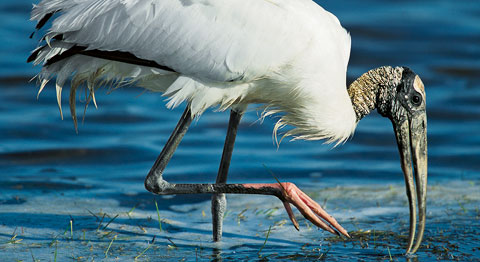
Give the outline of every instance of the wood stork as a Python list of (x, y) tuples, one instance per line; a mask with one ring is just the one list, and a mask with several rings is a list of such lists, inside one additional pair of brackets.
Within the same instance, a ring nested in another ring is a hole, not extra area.
[[(295, 139), (322, 140), (331, 143), (342, 143), (352, 135), (358, 121), (375, 109), (392, 121), (397, 140), (410, 208), (410, 228), (407, 253), (414, 253), (420, 246), (425, 226), (427, 169), (426, 113), (424, 85), (418, 75), (408, 68), (383, 66), (366, 72), (347, 88), (346, 75), (351, 43), (350, 36), (335, 16), (310, 0), (43, 0), (33, 8), (31, 19), (38, 21), (38, 30), (54, 15), (51, 27), (41, 40), (47, 43), (33, 51), (28, 61), (44, 65), (38, 76), (41, 92), (49, 80), (56, 76), (56, 94), (61, 113), (61, 89), (71, 77), (70, 108), (76, 126), (75, 100), (77, 87), (85, 85), (89, 93), (88, 101), (95, 100), (94, 92), (96, 88), (110, 82), (134, 84), (156, 92), (162, 92), (169, 100), (167, 107), (174, 108), (186, 100), (187, 108), (145, 180), (146, 189), (156, 194), (211, 193), (215, 242), (220, 239), (222, 230), (221, 218), (226, 207), (225, 193), (276, 195), (283, 203), (290, 218), (298, 230), (298, 224), (289, 205), (294, 204), (308, 220), (326, 231), (347, 236), (347, 232), (315, 202), (291, 183), (255, 184), (225, 184), (238, 125), (249, 103), (265, 104), (264, 116), (280, 113), (281, 117), (274, 127), (274, 133), (286, 125), (295, 127), (284, 134)], [(209, 107), (218, 107), (222, 110), (231, 109), (230, 121), (216, 184), (171, 184), (162, 178), (163, 171), (192, 121)], [(418, 197), (419, 229), (414, 246), (417, 219), (417, 196)]]

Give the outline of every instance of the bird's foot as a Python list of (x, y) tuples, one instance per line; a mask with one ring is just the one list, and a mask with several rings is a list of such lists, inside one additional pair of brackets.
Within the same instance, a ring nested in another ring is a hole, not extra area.
[[(330, 215), (317, 203), (302, 191), (293, 183), (285, 182), (287, 183), (263, 184), (244, 184), (245, 187), (256, 188), (264, 188), (266, 187), (275, 189), (281, 192), (281, 196), (278, 196), (283, 203), (290, 219), (298, 231), (299, 229), (299, 225), (292, 211), (290, 204), (292, 204), (300, 211), (303, 216), (317, 226), (333, 234), (339, 235), (339, 232), (346, 237), (350, 237), (347, 231)], [(338, 232), (334, 230), (338, 230)]]

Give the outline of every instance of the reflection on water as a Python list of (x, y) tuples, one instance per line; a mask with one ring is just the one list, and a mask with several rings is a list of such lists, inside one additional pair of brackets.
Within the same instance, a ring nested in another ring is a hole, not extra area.
[[(327, 208), (354, 236), (352, 240), (341, 240), (317, 230), (300, 218), (301, 231), (295, 232), (278, 200), (263, 196), (230, 196), (225, 221), (224, 241), (220, 244), (211, 243), (209, 196), (156, 197), (162, 228), (161, 233), (153, 196), (143, 189), (143, 180), (182, 112), (182, 108), (169, 111), (160, 95), (132, 88), (118, 90), (108, 95), (106, 91), (97, 93), (98, 110), (89, 106), (84, 123), (75, 134), (72, 121), (59, 119), (53, 87), (49, 86), (36, 101), (37, 86), (27, 81), (39, 70), (24, 62), (36, 42), (27, 38), (34, 25), (28, 21), (30, 0), (0, 2), (2, 18), (0, 53), (0, 162), (2, 173), (0, 180), (0, 251), (16, 259), (37, 259), (52, 260), (55, 250), (59, 257), (81, 258), (104, 257), (107, 249), (110, 258), (132, 259), (143, 251), (142, 259), (222, 259), (317, 260), (388, 259), (401, 260), (408, 228), (408, 210), (395, 140), (390, 122), (375, 114), (361, 121), (352, 140), (334, 150), (320, 142), (283, 142), (277, 151), (271, 136), (274, 119), (266, 119), (263, 124), (257, 123), (258, 115), (253, 109), (243, 119), (238, 135), (229, 178), (231, 182), (274, 182), (265, 165), (281, 180), (294, 182)], [(323, 1), (326, 8), (336, 14), (352, 35), (352, 52), (348, 76), (350, 81), (371, 68), (384, 65), (407, 65), (418, 73), (426, 85), (428, 98), (429, 180), (428, 218), (424, 244), (418, 254), (419, 260), (436, 259), (470, 260), (480, 256), (480, 210), (480, 135), (480, 84), (480, 6), (474, 1), (433, 1), (388, 3), (370, 0), (366, 1)], [(165, 177), (174, 182), (209, 182), (214, 180), (221, 154), (229, 112), (219, 113), (208, 111), (192, 126), (167, 168)]]

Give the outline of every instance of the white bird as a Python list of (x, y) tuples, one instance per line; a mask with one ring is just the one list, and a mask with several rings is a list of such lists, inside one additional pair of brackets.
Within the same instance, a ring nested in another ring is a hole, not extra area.
[[(84, 84), (89, 92), (88, 101), (95, 100), (94, 89), (106, 84), (135, 84), (168, 97), (168, 107), (173, 108), (187, 101), (187, 107), (177, 126), (145, 180), (146, 189), (157, 194), (213, 193), (212, 208), (215, 241), (220, 239), (222, 230), (221, 221), (226, 205), (224, 193), (274, 194), (283, 202), (289, 216), (298, 230), (298, 225), (289, 204), (294, 204), (307, 219), (327, 231), (348, 236), (347, 232), (315, 202), (291, 183), (255, 184), (225, 184), (238, 124), (249, 103), (264, 104), (264, 116), (280, 113), (281, 117), (274, 127), (275, 138), (278, 130), (287, 125), (294, 128), (284, 134), (295, 139), (318, 140), (339, 144), (347, 140), (354, 132), (357, 122), (375, 108), (392, 121), (399, 146), (410, 206), (410, 235), (406, 253), (414, 253), (420, 245), (425, 226), (427, 161), (425, 92), (421, 79), (407, 67), (382, 67), (368, 71), (347, 88), (346, 75), (351, 43), (350, 36), (335, 16), (310, 0), (51, 0), (43, 0), (33, 8), (31, 19), (38, 21), (37, 29), (43, 27), (50, 18), (54, 17), (51, 27), (41, 40), (47, 43), (35, 49), (27, 61), (44, 65), (38, 76), (41, 92), (49, 80), (56, 76), (56, 89), (58, 104), (61, 113), (61, 91), (67, 80), (71, 78), (70, 107), (75, 126), (77, 122), (75, 109), (76, 89)], [(221, 110), (231, 109), (231, 116), (224, 149), (216, 184), (171, 184), (163, 179), (162, 173), (193, 118), (199, 116), (209, 107), (217, 107)], [(416, 207), (417, 195), (420, 227), (415, 246)], [(415, 190), (412, 169), (412, 150), (416, 184)]]

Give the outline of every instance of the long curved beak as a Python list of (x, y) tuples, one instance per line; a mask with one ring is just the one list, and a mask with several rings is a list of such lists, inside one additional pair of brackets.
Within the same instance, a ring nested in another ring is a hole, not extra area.
[[(408, 245), (406, 253), (415, 253), (418, 249), (421, 243), (425, 229), (426, 217), (426, 207), (427, 165), (427, 124), (425, 112), (419, 112), (408, 119), (398, 123), (393, 122), (401, 159), (401, 163), (406, 185), (406, 191), (409, 202), (410, 216), (410, 225)], [(417, 201), (418, 196), (418, 204), (419, 224), (416, 243), (414, 244), (416, 228), (416, 221), (417, 213), (416, 209)], [(415, 183), (412, 169), (412, 158), (415, 177)]]

